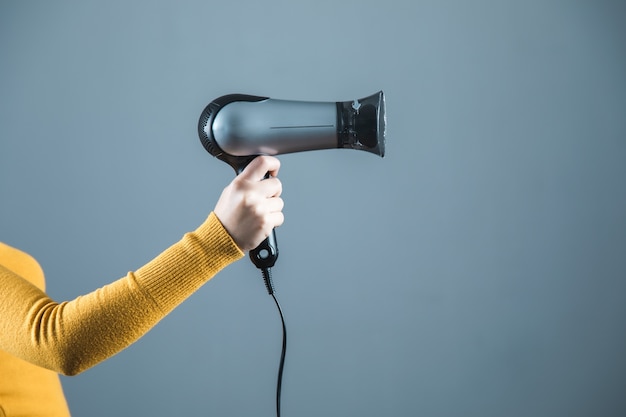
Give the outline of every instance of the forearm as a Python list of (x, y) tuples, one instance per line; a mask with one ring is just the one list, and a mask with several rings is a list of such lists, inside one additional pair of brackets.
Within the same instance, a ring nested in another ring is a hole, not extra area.
[(56, 303), (35, 287), (22, 280), (10, 279), (6, 270), (0, 270), (0, 278), (4, 290), (10, 291), (0, 303), (0, 348), (37, 365), (70, 375), (81, 372), (122, 350), (143, 335), (171, 311), (223, 268), (243, 255), (213, 214), (196, 231), (189, 233), (146, 265), (118, 280), (93, 292), (69, 302)]

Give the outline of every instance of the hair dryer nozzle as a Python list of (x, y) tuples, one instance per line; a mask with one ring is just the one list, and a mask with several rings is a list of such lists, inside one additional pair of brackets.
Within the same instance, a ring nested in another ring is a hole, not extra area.
[(386, 122), (384, 92), (380, 91), (372, 95), (358, 100), (342, 102), (337, 102), (338, 124), (337, 130), (340, 148), (347, 148), (367, 151), (383, 157), (385, 152), (385, 138)]

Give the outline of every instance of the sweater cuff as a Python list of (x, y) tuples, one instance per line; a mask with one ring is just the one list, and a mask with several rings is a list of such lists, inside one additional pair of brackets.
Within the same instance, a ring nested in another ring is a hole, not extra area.
[(162, 312), (167, 313), (181, 303), (225, 267), (233, 262), (242, 258), (244, 254), (220, 222), (216, 215), (212, 212), (205, 221), (193, 232), (185, 234), (181, 240), (163, 252), (153, 260), (138, 270), (134, 274), (138, 284), (157, 305)]

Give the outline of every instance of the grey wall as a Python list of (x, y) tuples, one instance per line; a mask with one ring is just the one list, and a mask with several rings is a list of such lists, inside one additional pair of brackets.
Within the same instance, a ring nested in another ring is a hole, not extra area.
[[(200, 110), (212, 99), (232, 91), (290, 99), (330, 101), (348, 100), (385, 90), (389, 125), (386, 158), (342, 150), (282, 156), (286, 224), (277, 232), (282, 256), (273, 274), (290, 336), (283, 391), (284, 416), (623, 416), (626, 412), (626, 94), (626, 4), (622, 1), (278, 1), (60, 1), (1, 2), (0, 14), (0, 239), (33, 253), (45, 268), (50, 294), (57, 300), (71, 299), (107, 283), (142, 265), (203, 220), (232, 176), (231, 168), (205, 153), (195, 131)], [(96, 368), (63, 381), (74, 416), (273, 415), (275, 380), (280, 349), (280, 321), (256, 269), (246, 260), (229, 267), (136, 344)]]

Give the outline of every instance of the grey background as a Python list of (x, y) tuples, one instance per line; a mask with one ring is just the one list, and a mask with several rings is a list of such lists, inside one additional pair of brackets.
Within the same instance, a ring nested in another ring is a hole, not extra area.
[[(235, 92), (314, 101), (347, 101), (384, 89), (388, 108), (387, 157), (381, 159), (366, 153), (336, 150), (282, 156), (286, 222), (278, 232), (281, 257), (273, 275), (287, 321), (289, 344), (283, 391), (284, 416), (624, 416), (626, 409), (626, 4), (622, 1), (275, 1), (57, 1), (0, 2), (0, 239), (31, 252), (45, 268), (50, 295), (59, 300), (73, 299), (137, 268), (201, 223), (233, 175), (231, 168), (207, 154), (196, 137), (199, 112), (213, 98)], [(78, 376), (62, 380), (74, 416), (273, 415), (275, 380), (280, 349), (279, 318), (255, 268), (245, 259), (229, 267), (136, 344), (102, 364)]]

